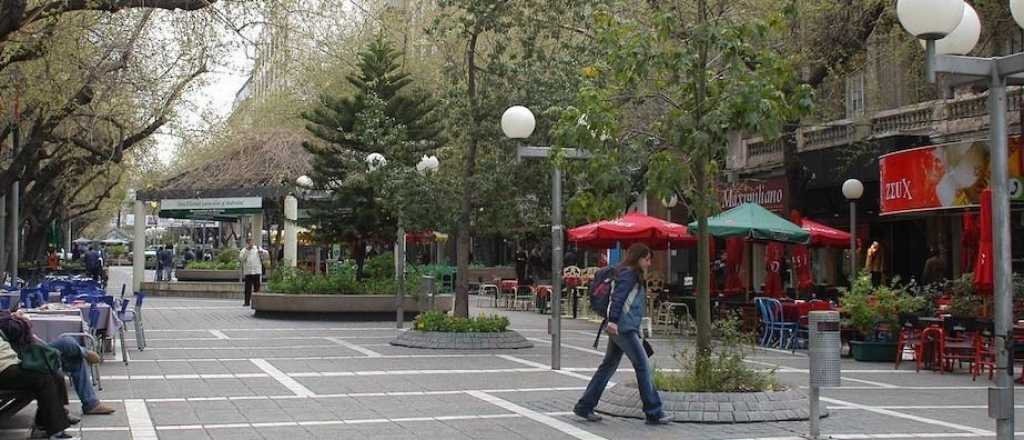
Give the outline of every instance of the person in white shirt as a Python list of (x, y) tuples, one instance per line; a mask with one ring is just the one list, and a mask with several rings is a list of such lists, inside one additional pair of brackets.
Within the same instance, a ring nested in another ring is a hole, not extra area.
[(244, 285), (244, 306), (250, 306), (252, 292), (258, 292), (260, 289), (261, 279), (263, 271), (263, 263), (264, 259), (269, 257), (269, 253), (254, 244), (254, 240), (249, 238), (246, 247), (240, 251), (240, 259)]

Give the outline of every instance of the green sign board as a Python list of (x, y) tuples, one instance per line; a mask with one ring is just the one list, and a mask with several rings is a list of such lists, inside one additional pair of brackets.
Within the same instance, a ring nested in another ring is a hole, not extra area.
[(162, 200), (160, 204), (160, 218), (225, 221), (235, 221), (241, 216), (258, 214), (262, 213), (262, 197), (244, 197), (239, 198), (191, 199), (174, 199)]

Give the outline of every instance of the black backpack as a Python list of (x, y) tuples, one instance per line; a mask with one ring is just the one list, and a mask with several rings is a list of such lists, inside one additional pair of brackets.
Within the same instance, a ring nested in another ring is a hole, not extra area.
[(603, 318), (607, 318), (611, 297), (617, 272), (614, 267), (607, 267), (597, 272), (589, 285), (590, 305), (592, 311)]
[(592, 311), (604, 318), (598, 329), (593, 345), (594, 348), (597, 348), (601, 334), (605, 327), (608, 321), (608, 312), (610, 308), (610, 301), (618, 271), (613, 267), (610, 266), (597, 272), (589, 285), (590, 303)]

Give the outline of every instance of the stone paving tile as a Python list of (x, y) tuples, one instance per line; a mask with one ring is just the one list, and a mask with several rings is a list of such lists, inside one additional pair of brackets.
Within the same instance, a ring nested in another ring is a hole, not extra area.
[[(236, 301), (212, 301), (155, 298), (147, 300), (146, 323), (150, 349), (140, 353), (129, 340), (130, 359), (169, 361), (120, 363), (108, 362), (102, 366), (104, 375), (229, 374), (263, 373), (249, 358), (265, 359), (283, 372), (525, 368), (530, 367), (492, 355), (505, 354), (547, 366), (551, 346), (538, 340), (532, 349), (489, 351), (487, 357), (369, 359), (362, 353), (322, 339), (333, 336), (386, 355), (420, 356), (441, 354), (466, 355), (464, 350), (425, 351), (388, 346), (387, 341), (397, 333), (388, 322), (342, 322), (323, 320), (258, 319)], [(556, 439), (569, 438), (555, 429), (524, 417), (475, 420), (418, 421), (281, 427), (162, 430), (158, 427), (203, 424), (283, 422), (509, 414), (507, 410), (465, 394), (422, 396), (380, 396), (168, 402), (147, 402), (148, 409), (161, 439), (308, 439)], [(887, 373), (892, 364), (864, 364), (843, 360), (845, 377), (893, 385), (917, 387), (949, 386), (980, 387), (970, 390), (914, 389), (854, 389), (872, 386), (858, 381), (845, 381), (846, 388), (824, 390), (824, 396), (867, 405), (916, 405), (985, 404), (985, 379), (972, 382), (965, 374)], [(320, 394), (552, 387), (583, 387), (587, 380), (547, 371), (522, 373), (409, 375), (356, 377), (294, 378), (299, 383)], [(646, 427), (641, 421), (609, 418), (595, 425), (560, 415), (554, 418), (608, 439), (731, 439), (749, 437), (789, 437), (807, 432), (806, 423), (763, 423), (743, 425), (676, 425), (665, 427)], [(250, 396), (288, 396), (294, 393), (272, 377), (233, 379), (108, 380), (100, 394), (101, 399)], [(826, 433), (950, 433), (950, 428), (863, 410), (837, 410), (821, 424)], [(596, 322), (563, 321), (563, 368), (595, 368), (601, 359), (606, 337), (597, 353), (590, 350)], [(582, 391), (503, 392), (492, 395), (538, 412), (567, 412)], [(985, 429), (993, 429), (984, 409), (899, 409), (903, 413)], [(537, 313), (503, 312), (526, 337), (545, 339), (546, 317)], [(653, 338), (658, 366), (675, 367), (671, 354), (690, 344), (692, 337)], [(807, 368), (806, 356), (759, 349), (749, 359), (802, 370)], [(127, 427), (122, 410), (115, 417), (86, 417), (83, 427)], [(130, 438), (129, 432), (85, 431), (85, 439)], [(23, 428), (31, 422), (31, 407), (0, 427)], [(779, 372), (782, 382), (798, 385), (807, 381), (806, 372)], [(217, 329), (232, 339), (217, 339), (208, 331), (183, 331), (191, 329)], [(26, 432), (0, 431), (0, 438), (25, 438)], [(631, 380), (631, 371), (618, 372), (615, 381)], [(345, 357), (347, 359), (294, 359), (326, 357)], [(592, 373), (588, 369), (577, 373), (588, 378)], [(207, 349), (173, 350), (182, 347)], [(902, 370), (914, 369), (910, 362)], [(198, 359), (240, 359), (218, 361)]]

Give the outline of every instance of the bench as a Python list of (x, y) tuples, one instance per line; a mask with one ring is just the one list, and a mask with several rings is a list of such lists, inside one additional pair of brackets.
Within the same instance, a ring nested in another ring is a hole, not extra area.
[(0, 420), (5, 420), (10, 418), (34, 400), (34, 398), (30, 392), (26, 391), (0, 390)]

